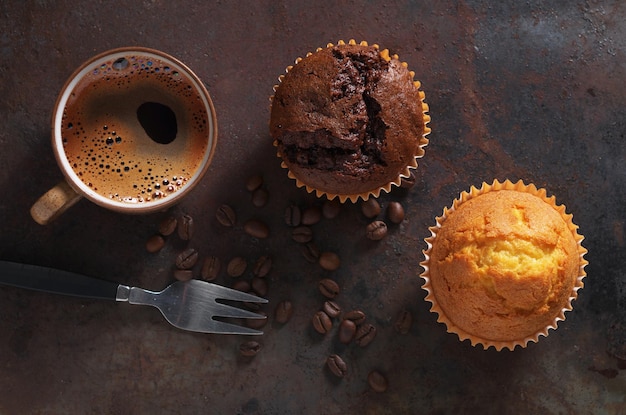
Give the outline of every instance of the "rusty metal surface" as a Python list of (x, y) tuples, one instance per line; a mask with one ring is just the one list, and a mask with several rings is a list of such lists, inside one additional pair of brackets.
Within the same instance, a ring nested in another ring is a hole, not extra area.
[[(147, 2), (7, 1), (0, 3), (0, 194), (0, 258), (55, 267), (158, 290), (170, 280), (174, 255), (186, 245), (173, 237), (159, 254), (146, 253), (144, 246), (163, 214), (135, 217), (108, 212), (84, 200), (47, 228), (36, 225), (27, 212), (36, 198), (62, 178), (50, 146), (49, 119), (57, 93), (73, 69), (90, 56), (115, 46), (140, 45), (161, 49), (183, 60), (204, 80), (215, 102), (219, 126), (218, 152), (204, 181), (172, 213), (191, 213), (199, 227), (189, 245), (225, 261), (243, 255), (250, 263), (263, 254), (272, 254), (268, 314), (281, 299), (292, 299), (296, 313), (285, 326), (269, 319), (259, 354), (250, 360), (239, 356), (240, 337), (190, 334), (170, 327), (155, 310), (120, 304), (73, 299), (7, 288), (0, 289), (0, 414), (104, 413), (368, 414), (519, 413), (624, 414), (626, 382), (626, 249), (624, 241), (626, 160), (626, 3), (619, 1), (532, 1), (244, 2)], [(422, 82), (431, 111), (433, 132), (413, 190), (397, 189), (381, 198), (383, 204), (396, 199), (404, 204), (408, 217), (377, 244), (364, 238), (365, 219), (358, 206), (346, 205), (338, 218), (314, 224), (315, 240), (320, 248), (338, 253), (343, 264), (331, 273), (305, 261), (283, 221), (283, 210), (293, 202), (306, 207), (319, 202), (289, 181), (275, 158), (268, 133), (269, 97), (279, 74), (298, 57), (327, 43), (352, 38), (376, 43), (400, 55)], [(524, 179), (546, 189), (573, 214), (589, 249), (586, 285), (564, 323), (540, 342), (512, 352), (486, 351), (458, 341), (429, 313), (418, 275), (428, 227), (459, 192), (494, 178)], [(322, 277), (336, 278), (343, 290), (337, 300), (344, 308), (362, 308), (380, 332), (367, 348), (340, 344), (335, 334), (320, 336), (310, 328), (310, 318), (323, 302), (316, 283)], [(264, 208), (253, 207), (244, 183), (252, 174), (262, 174), (271, 199)], [(235, 206), (240, 221), (233, 230), (218, 226), (213, 214), (222, 202)], [(242, 222), (255, 216), (269, 223), (270, 238), (258, 241), (243, 233)], [(329, 353), (339, 353), (350, 367), (345, 378), (337, 380), (323, 366)], [(411, 310), (415, 320), (409, 334), (397, 334), (391, 324), (402, 307)], [(377, 394), (367, 386), (367, 374), (375, 368), (388, 376), (389, 390)], [(233, 282), (222, 272), (217, 282), (228, 285)]]

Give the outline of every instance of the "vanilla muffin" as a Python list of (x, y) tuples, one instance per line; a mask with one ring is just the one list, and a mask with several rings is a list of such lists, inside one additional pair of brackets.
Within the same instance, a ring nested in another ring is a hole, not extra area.
[(371, 195), (378, 196), (381, 190), (389, 192), (393, 184), (399, 185), (402, 177), (410, 176), (409, 168), (417, 167), (416, 159), (423, 156), (427, 140), (429, 116), (425, 114), (428, 109), (418, 82), (413, 80), (414, 75), (397, 56), (390, 56), (388, 50), (379, 50), (378, 45), (358, 44), (352, 40), (347, 44), (341, 41), (336, 45), (330, 44), (296, 61), (280, 79), (272, 99), (270, 122), (270, 132), (279, 157), (298, 186), (330, 199), (338, 197), (340, 201), (366, 199)]
[(571, 303), (583, 283), (586, 250), (580, 245), (583, 237), (579, 235), (570, 215), (566, 214), (564, 206), (557, 206), (554, 197), (547, 198), (545, 190), (519, 182), (515, 183), (494, 181), (492, 185), (484, 184), (481, 189), (472, 188), (469, 193), (465, 192), (437, 220), (437, 225), (431, 228), (431, 236), (425, 240), (428, 244), (423, 265), (424, 289), (428, 292), (426, 300), (432, 303), (431, 311), (439, 314), (439, 321), (445, 323), (449, 332), (456, 333), (461, 340), (470, 339), (473, 345), (482, 344), (485, 349), (493, 345), (498, 351), (505, 347), (512, 350), (518, 345), (525, 347), (529, 341), (537, 341), (540, 335), (546, 336), (549, 328), (556, 329), (557, 321), (565, 319), (564, 312), (572, 309)]

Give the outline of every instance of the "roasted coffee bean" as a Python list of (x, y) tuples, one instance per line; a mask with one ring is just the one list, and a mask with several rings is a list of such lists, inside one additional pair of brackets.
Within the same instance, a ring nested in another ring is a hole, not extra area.
[(182, 240), (190, 240), (192, 237), (195, 229), (194, 222), (193, 218), (187, 214), (183, 214), (181, 219), (177, 221), (177, 225), (178, 235)]
[(262, 207), (266, 205), (269, 199), (269, 193), (266, 189), (262, 188), (259, 188), (252, 192), (252, 202), (255, 207)]
[(354, 339), (357, 329), (357, 325), (351, 320), (343, 319), (339, 326), (338, 337), (340, 342), (344, 344), (348, 344)]
[(288, 226), (295, 227), (299, 226), (301, 223), (301, 211), (299, 207), (295, 205), (291, 205), (286, 208), (284, 215), (285, 222)]
[(376, 241), (383, 239), (387, 235), (388, 231), (386, 223), (383, 221), (378, 220), (370, 223), (366, 228), (366, 237), (371, 240)]
[(404, 309), (399, 312), (397, 316), (393, 326), (396, 331), (401, 334), (407, 334), (410, 330), (412, 323), (412, 315), (409, 310)]
[(263, 177), (260, 175), (254, 175), (249, 178), (246, 183), (246, 189), (251, 192), (255, 191), (263, 185)]
[(255, 238), (262, 239), (266, 239), (269, 235), (269, 227), (263, 222), (256, 219), (252, 219), (247, 221), (244, 225), (244, 231), (249, 235)]
[(239, 279), (237, 280), (236, 280), (232, 286), (232, 288), (239, 291), (246, 292), (246, 293), (251, 291), (251, 284), (247, 280)]
[(367, 200), (362, 202), (361, 207), (362, 212), (364, 216), (371, 219), (379, 215), (381, 211), (381, 207), (377, 199), (371, 197)]
[(338, 255), (332, 252), (322, 252), (318, 260), (319, 265), (324, 269), (328, 271), (333, 271), (339, 268), (340, 264), (340, 259)]
[(259, 353), (262, 347), (260, 343), (256, 341), (252, 340), (250, 340), (245, 342), (240, 345), (239, 350), (242, 356), (250, 357), (254, 356)]
[(174, 271), (174, 278), (180, 281), (188, 281), (192, 279), (193, 277), (193, 273), (191, 270), (185, 269), (178, 269)]
[(204, 259), (201, 271), (201, 276), (203, 280), (210, 281), (215, 280), (219, 274), (221, 267), (221, 262), (219, 258), (214, 256), (209, 256)]
[(318, 286), (321, 293), (326, 297), (330, 299), (334, 298), (339, 294), (340, 290), (339, 286), (337, 282), (329, 278), (325, 278), (320, 280)]
[(233, 227), (236, 223), (236, 214), (233, 208), (227, 204), (223, 204), (217, 209), (216, 214), (216, 218), (218, 222), (222, 225), (226, 227)]
[(340, 378), (342, 378), (346, 375), (347, 371), (347, 365), (341, 357), (336, 354), (331, 354), (327, 359), (326, 363), (331, 373)]
[(257, 277), (263, 278), (267, 276), (270, 271), (272, 267), (272, 258), (268, 255), (264, 255), (259, 257), (254, 265), (253, 274)]
[(268, 292), (268, 283), (267, 279), (258, 277), (254, 277), (251, 281), (251, 286), (253, 291), (258, 295), (262, 297), (266, 296)]
[(393, 201), (388, 204), (387, 209), (387, 217), (392, 223), (397, 224), (401, 223), (405, 217), (405, 212), (403, 206), (398, 202)]
[[(259, 329), (263, 327), (267, 324), (267, 318), (261, 318), (253, 319), (247, 318), (249, 319), (245, 319), (245, 325), (250, 328)], [(266, 312), (258, 310), (260, 311), (254, 311), (258, 314), (263, 315), (261, 316), (266, 316)]]
[(177, 219), (173, 216), (168, 216), (161, 220), (159, 224), (158, 230), (160, 234), (164, 236), (168, 236), (172, 234), (177, 228)]
[(277, 323), (284, 324), (290, 320), (293, 314), (293, 305), (291, 301), (286, 300), (279, 302), (276, 307), (275, 312), (275, 320)]
[(163, 248), (165, 244), (165, 240), (164, 239), (161, 235), (153, 235), (153, 236), (149, 238), (146, 242), (146, 250), (151, 253), (154, 253), (159, 251)]
[(322, 206), (322, 214), (324, 218), (329, 219), (333, 219), (337, 217), (340, 212), (341, 208), (341, 203), (336, 198), (332, 200), (326, 200)]
[(369, 323), (366, 323), (359, 326), (356, 333), (355, 338), (356, 343), (361, 347), (365, 347), (371, 343), (374, 339), (376, 337), (377, 331), (376, 327)]
[(316, 263), (319, 259), (320, 253), (319, 249), (315, 243), (311, 241), (305, 244), (299, 245), (301, 253), (308, 262), (312, 263)]
[(322, 334), (326, 334), (331, 330), (332, 326), (332, 321), (328, 315), (323, 311), (319, 311), (312, 317), (312, 324), (314, 328), (318, 333)]
[(292, 232), (292, 239), (299, 243), (306, 243), (310, 242), (313, 238), (313, 232), (311, 228), (306, 226), (299, 226), (294, 228)]
[(402, 178), (400, 187), (408, 189), (413, 187), (416, 183), (416, 178), (414, 170), (410, 170), (410, 176), (405, 178)]
[(354, 322), (357, 326), (362, 324), (365, 320), (366, 316), (364, 312), (360, 310), (352, 310), (344, 314), (343, 319), (346, 320), (350, 320)]
[(313, 225), (317, 223), (321, 220), (322, 214), (320, 208), (316, 206), (312, 206), (307, 208), (302, 212), (301, 223), (307, 226)]
[(388, 382), (384, 375), (377, 371), (373, 369), (368, 375), (368, 383), (371, 388), (376, 392), (382, 393), (386, 391), (388, 387)]
[(229, 262), (227, 266), (227, 274), (232, 277), (239, 277), (244, 274), (247, 268), (247, 261), (242, 257), (233, 257)]
[(330, 300), (326, 300), (323, 306), (323, 310), (329, 317), (334, 318), (338, 317), (339, 316), (341, 312), (341, 307), (335, 302)]
[(187, 248), (179, 254), (176, 258), (175, 262), (178, 269), (191, 269), (196, 263), (198, 259), (198, 253), (196, 249), (192, 248)]

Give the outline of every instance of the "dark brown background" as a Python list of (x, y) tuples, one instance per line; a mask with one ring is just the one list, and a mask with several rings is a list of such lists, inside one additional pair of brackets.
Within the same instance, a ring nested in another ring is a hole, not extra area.
[[(111, 213), (83, 200), (52, 225), (41, 227), (32, 221), (27, 211), (36, 198), (62, 178), (51, 151), (49, 122), (56, 95), (71, 72), (88, 57), (116, 46), (139, 45), (161, 49), (183, 60), (204, 80), (215, 102), (219, 125), (218, 153), (201, 186), (172, 212), (192, 214), (199, 226), (190, 246), (226, 261), (239, 254), (251, 262), (264, 253), (274, 256), (268, 311), (281, 299), (292, 299), (297, 311), (285, 327), (268, 321), (260, 354), (248, 361), (237, 355), (241, 337), (193, 334), (170, 327), (155, 309), (61, 297), (9, 288), (0, 289), (0, 414), (72, 413), (395, 414), (491, 413), (624, 414), (626, 382), (625, 242), (624, 238), (626, 98), (626, 3), (619, 1), (483, 1), (207, 2), (146, 0), (97, 2), (8, 0), (0, 3), (0, 258), (55, 267), (157, 290), (170, 282), (173, 258), (185, 245), (174, 237), (159, 254), (148, 254), (143, 246), (163, 214), (135, 217)], [(422, 81), (432, 117), (430, 143), (418, 170), (418, 185), (409, 191), (397, 189), (381, 198), (383, 204), (396, 199), (406, 206), (407, 219), (378, 244), (366, 240), (362, 233), (367, 221), (356, 206), (345, 206), (339, 218), (315, 225), (315, 240), (321, 248), (339, 253), (343, 266), (332, 274), (304, 261), (283, 222), (282, 213), (291, 202), (306, 207), (320, 202), (292, 184), (278, 164), (268, 135), (269, 97), (280, 73), (298, 57), (328, 43), (352, 38), (377, 43), (399, 55)], [(500, 352), (474, 347), (445, 332), (425, 303), (419, 273), (428, 227), (459, 192), (494, 178), (531, 181), (565, 204), (586, 237), (588, 277), (573, 310), (552, 334), (527, 348)], [(327, 276), (337, 279), (344, 289), (337, 301), (346, 308), (361, 307), (380, 332), (369, 348), (339, 345), (334, 334), (324, 338), (311, 331), (309, 319), (322, 303), (316, 281)], [(262, 173), (271, 196), (267, 207), (254, 208), (244, 185), (250, 175)], [(241, 223), (252, 216), (268, 221), (273, 231), (266, 241), (255, 240), (242, 233)], [(214, 212), (221, 203), (231, 203), (240, 215), (237, 228), (226, 231), (215, 222)], [(350, 366), (347, 377), (337, 382), (323, 366), (326, 355), (339, 352)], [(395, 314), (406, 306), (416, 318), (409, 335), (399, 335), (391, 328)], [(374, 368), (389, 376), (389, 391), (379, 395), (368, 389), (365, 377)], [(219, 283), (232, 284), (223, 271)]]

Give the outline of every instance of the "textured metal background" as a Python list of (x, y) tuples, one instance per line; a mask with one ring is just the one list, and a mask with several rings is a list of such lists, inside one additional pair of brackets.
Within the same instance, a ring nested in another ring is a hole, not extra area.
[[(62, 178), (50, 146), (49, 120), (57, 93), (70, 73), (86, 58), (115, 46), (138, 45), (161, 49), (183, 60), (204, 80), (214, 100), (220, 129), (216, 158), (202, 184), (172, 212), (192, 214), (199, 228), (190, 244), (203, 256), (215, 255), (226, 261), (239, 254), (251, 262), (264, 253), (274, 256), (267, 312), (282, 298), (295, 303), (295, 317), (283, 327), (269, 321), (260, 354), (248, 361), (237, 354), (241, 337), (190, 334), (170, 327), (155, 310), (120, 304), (78, 300), (8, 288), (0, 289), (0, 414), (79, 413), (400, 414), (489, 413), (626, 414), (626, 292), (625, 201), (626, 167), (626, 3), (619, 1), (480, 1), (210, 2), (145, 0), (96, 2), (11, 0), (0, 2), (0, 259), (51, 266), (157, 290), (169, 283), (175, 254), (186, 245), (172, 237), (160, 254), (148, 254), (143, 246), (164, 213), (140, 217), (118, 215), (83, 201), (50, 226), (42, 227), (30, 220), (28, 210), (36, 198)], [(337, 252), (343, 261), (340, 269), (330, 274), (304, 260), (281, 217), (290, 202), (310, 207), (319, 201), (294, 186), (279, 166), (268, 134), (269, 98), (277, 78), (294, 59), (330, 42), (352, 38), (376, 43), (400, 55), (422, 82), (432, 116), (430, 142), (418, 171), (418, 184), (411, 190), (396, 189), (380, 201), (400, 200), (407, 210), (407, 219), (378, 244), (367, 240), (362, 232), (367, 222), (357, 206), (345, 205), (339, 218), (314, 225), (315, 241), (322, 249)], [(423, 300), (419, 267), (429, 226), (459, 192), (493, 179), (523, 179), (545, 188), (573, 213), (589, 251), (586, 284), (566, 321), (539, 342), (513, 352), (485, 351), (446, 333)], [(377, 339), (367, 348), (339, 345), (335, 335), (320, 337), (309, 326), (310, 317), (323, 303), (316, 284), (322, 277), (334, 277), (344, 289), (337, 301), (346, 308), (360, 307), (380, 330)], [(271, 198), (267, 206), (255, 209), (244, 186), (247, 177), (262, 173)], [(253, 240), (241, 230), (243, 221), (254, 216), (270, 223), (271, 235), (266, 241)], [(234, 205), (240, 218), (236, 229), (222, 229), (213, 214), (222, 202)], [(349, 364), (348, 376), (338, 382), (323, 367), (327, 354), (337, 352)], [(399, 335), (391, 328), (396, 313), (406, 306), (415, 316), (409, 334)], [(379, 395), (368, 388), (366, 378), (372, 368), (387, 374), (390, 390)], [(217, 282), (232, 284), (223, 271)]]

